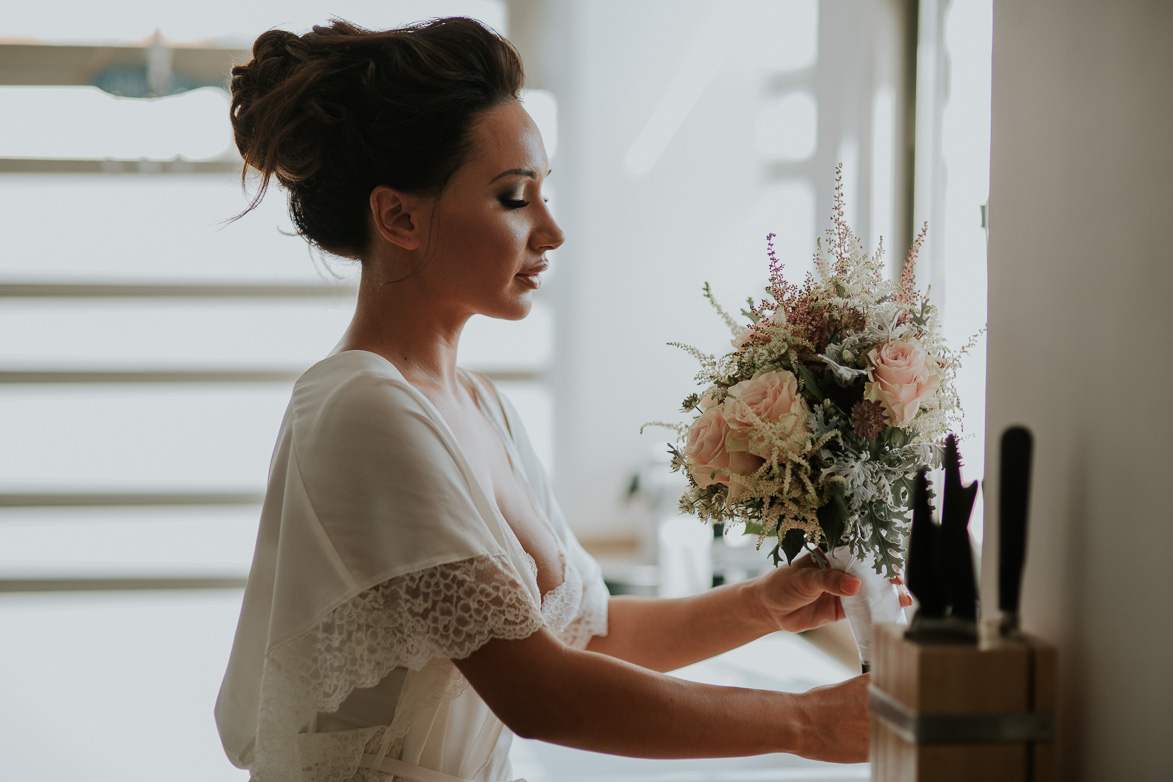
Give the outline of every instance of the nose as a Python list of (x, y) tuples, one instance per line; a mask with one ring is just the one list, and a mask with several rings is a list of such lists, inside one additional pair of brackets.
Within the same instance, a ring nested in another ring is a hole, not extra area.
[(545, 203), (542, 203), (543, 217), (536, 226), (531, 239), (536, 249), (540, 251), (552, 250), (562, 245), (565, 240), (564, 234)]

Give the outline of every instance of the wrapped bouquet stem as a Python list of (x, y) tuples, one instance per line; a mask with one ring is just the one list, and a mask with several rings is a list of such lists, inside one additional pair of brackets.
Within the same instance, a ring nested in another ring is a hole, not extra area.
[(870, 662), (870, 622), (902, 620), (898, 595), (888, 580), (901, 572), (915, 474), (920, 468), (940, 465), (945, 437), (961, 415), (953, 380), (967, 346), (957, 353), (945, 346), (934, 309), (914, 284), (915, 261), (924, 236), (923, 229), (909, 252), (898, 279), (888, 274), (879, 249), (869, 255), (844, 220), (841, 169), (837, 169), (834, 208), (826, 242), (819, 241), (813, 267), (801, 285), (788, 281), (768, 235), (769, 278), (764, 299), (750, 301), (737, 320), (717, 305), (707, 283), (704, 292), (732, 331), (732, 352), (716, 357), (674, 342), (700, 360), (699, 390), (684, 399), (683, 410), (694, 417), (686, 424), (669, 424), (681, 437), (671, 448), (673, 468), (686, 474), (689, 485), (680, 503), (682, 511), (728, 528), (740, 524), (761, 543), (772, 540), (775, 565), (817, 548), (831, 552), (830, 563), (861, 578), (867, 597), (844, 601), (865, 663)]
[(857, 558), (847, 546), (841, 546), (825, 553), (827, 564), (860, 580), (861, 584), (859, 592), (853, 596), (840, 598), (859, 653), (862, 670), (867, 673), (873, 662), (872, 648), (873, 625), (881, 623), (905, 624), (906, 620), (896, 585), (888, 578), (876, 572), (874, 562), (869, 558)]

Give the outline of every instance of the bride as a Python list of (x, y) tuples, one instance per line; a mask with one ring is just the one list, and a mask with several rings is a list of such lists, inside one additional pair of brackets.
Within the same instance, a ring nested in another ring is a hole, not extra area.
[(456, 366), (459, 336), (470, 315), (522, 319), (563, 236), (541, 196), (549, 165), (537, 127), (517, 100), (524, 74), (511, 44), (471, 19), (445, 19), (378, 33), (338, 21), (302, 36), (275, 30), (258, 37), (250, 63), (233, 68), (231, 119), (240, 153), (262, 178), (254, 207), (273, 176), (288, 192), (291, 215), (302, 236), (325, 251), (362, 262), (356, 313), (336, 349), (296, 382), (275, 448), (257, 542), (231, 657), (216, 706), (217, 725), (228, 757), (258, 780), (381, 780), (502, 782), (511, 778), (507, 751), (513, 733), (599, 752), (654, 758), (714, 757), (786, 752), (824, 760), (856, 762), (867, 759), (866, 677), (798, 694), (701, 685), (663, 674), (779, 630), (802, 631), (843, 617), (838, 597), (858, 591), (858, 580), (805, 562), (687, 599), (609, 598), (596, 565), (570, 532), (516, 412), (486, 378)]

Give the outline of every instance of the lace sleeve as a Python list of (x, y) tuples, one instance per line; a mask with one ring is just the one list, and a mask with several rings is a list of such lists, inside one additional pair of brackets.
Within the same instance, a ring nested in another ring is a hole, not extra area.
[[(418, 672), (433, 661), (465, 658), (492, 638), (520, 639), (543, 627), (542, 617), (505, 555), (484, 555), (439, 565), (387, 580), (362, 592), (338, 606), (309, 631), (271, 650), (265, 659), (252, 772), (259, 779), (320, 778), (307, 769), (320, 765), (299, 741), (317, 712), (335, 712), (353, 690), (373, 686), (398, 667)], [(362, 749), (362, 741), (349, 746), (331, 761), (354, 767)], [(385, 730), (402, 733), (412, 716), (396, 709), (395, 722)], [(342, 740), (346, 734), (331, 734), (320, 739)], [(424, 699), (452, 697), (439, 691)]]
[(286, 673), (298, 691), (312, 695), (312, 706), (319, 711), (334, 711), (353, 689), (373, 686), (397, 666), (419, 671), (432, 658), (463, 659), (492, 638), (520, 639), (540, 629), (543, 619), (505, 557), (486, 555), (440, 565), (394, 578), (356, 595), (329, 614), (316, 628), (271, 652), (271, 662)]

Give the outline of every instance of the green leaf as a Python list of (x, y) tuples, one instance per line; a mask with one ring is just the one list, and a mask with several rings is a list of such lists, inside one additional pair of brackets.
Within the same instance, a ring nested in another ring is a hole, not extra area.
[(889, 508), (879, 501), (865, 506), (864, 521), (861, 525), (866, 539), (859, 541), (861, 551), (870, 551), (876, 559), (876, 572), (891, 577), (899, 575), (903, 568), (903, 538), (907, 533), (909, 519), (905, 512), (889, 513)]
[(779, 545), (785, 555), (788, 562), (793, 563), (794, 560), (805, 547), (806, 538), (805, 531), (798, 529), (790, 529), (784, 536)]
[(884, 447), (890, 449), (900, 448), (908, 444), (911, 439), (910, 433), (903, 429), (891, 426), (886, 426), (879, 439), (880, 444)]
[(798, 372), (803, 384), (817, 400), (821, 401), (827, 397), (820, 388), (813, 373), (806, 366), (797, 365)]
[(842, 492), (841, 484), (832, 484), (830, 496), (827, 503), (817, 509), (816, 513), (819, 525), (827, 542), (828, 549), (832, 549), (839, 545), (843, 536), (849, 515), (849, 511)]
[(778, 568), (783, 562), (783, 557), (780, 555), (781, 547), (780, 543), (774, 546), (770, 553), (773, 565)]
[(906, 476), (895, 481), (892, 485), (893, 495), (897, 502), (903, 509), (911, 507), (911, 501), (914, 488), (912, 478)]
[(741, 310), (741, 314), (750, 320), (755, 325), (760, 322), (760, 314), (756, 311), (754, 299), (751, 297), (747, 297), (747, 307), (748, 308)]

